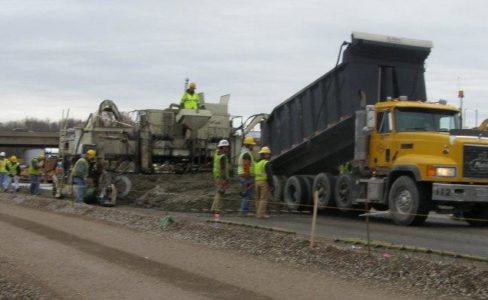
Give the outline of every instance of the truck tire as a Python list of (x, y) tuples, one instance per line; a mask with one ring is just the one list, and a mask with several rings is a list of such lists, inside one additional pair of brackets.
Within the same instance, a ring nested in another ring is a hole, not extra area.
[(312, 188), (312, 198), (316, 190), (319, 192), (318, 197), (318, 208), (321, 209), (329, 208), (334, 206), (334, 199), (335, 181), (335, 177), (328, 173), (320, 173), (314, 177)]
[(296, 176), (292, 176), (287, 179), (285, 186), (284, 193), (283, 197), (286, 204), (289, 209), (295, 211), (299, 209), (304, 202), (307, 197), (307, 193), (305, 183), (302, 177)]
[(302, 188), (304, 192), (302, 197), (302, 206), (308, 210), (312, 210), (313, 208), (312, 188), (313, 182), (313, 175), (301, 175), (297, 176), (302, 180)]
[(282, 176), (274, 175), (273, 178), (274, 189), (273, 196), (273, 201), (276, 202), (283, 202), (284, 186), (285, 188), (286, 181), (286, 177)]
[(350, 214), (354, 212), (353, 207), (353, 203), (352, 190), (353, 180), (350, 175), (342, 174), (344, 175), (339, 175), (336, 181), (334, 192), (335, 199), (335, 203), (339, 211)]
[(471, 226), (479, 227), (483, 227), (488, 226), (488, 208), (486, 207), (480, 206), (482, 207), (477, 207), (472, 209), (469, 211), (463, 212), (463, 219)]
[(395, 180), (390, 188), (389, 195), (389, 205), (393, 220), (396, 224), (408, 226), (421, 225), (427, 218), (430, 208), (430, 204), (427, 191), (419, 184), (417, 184), (410, 176), (401, 176)]

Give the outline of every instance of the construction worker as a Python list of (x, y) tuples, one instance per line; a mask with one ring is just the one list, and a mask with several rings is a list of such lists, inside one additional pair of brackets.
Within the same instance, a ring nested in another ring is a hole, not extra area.
[(6, 184), (8, 175), (6, 167), (8, 160), (7, 161), (5, 152), (0, 152), (0, 187), (2, 191), (7, 191)]
[(259, 152), (261, 156), (261, 160), (255, 164), (255, 178), (256, 200), (256, 218), (269, 218), (269, 215), (267, 213), (267, 207), (268, 201), (271, 197), (271, 193), (274, 191), (271, 162), (270, 164), (269, 161), (271, 154), (270, 148), (264, 145)]
[(196, 84), (195, 82), (191, 82), (188, 88), (183, 95), (181, 99), (181, 101), (180, 108), (189, 109), (198, 109), (199, 107), (199, 97), (195, 92), (196, 88)]
[(60, 199), (58, 198), (62, 198), (63, 194), (64, 182), (64, 171), (63, 162), (60, 158), (56, 163), (51, 177), (53, 182), (53, 189), (55, 192), (54, 197)]
[(240, 190), (241, 200), (239, 214), (242, 216), (246, 216), (249, 211), (249, 201), (251, 200), (254, 183), (254, 174), (255, 160), (252, 153), (253, 148), (256, 144), (252, 136), (248, 136), (244, 138), (242, 150), (238, 159), (238, 168), (237, 173), (239, 177), (240, 186)]
[(40, 179), (39, 177), (40, 171), (44, 163), (45, 158), (43, 154), (42, 154), (37, 157), (34, 157), (31, 161), (28, 168), (28, 172), (30, 177), (30, 193), (33, 195), (37, 195), (39, 192), (40, 183)]
[(213, 176), (215, 181), (216, 189), (216, 193), (212, 205), (211, 210), (213, 214), (220, 214), (221, 209), (222, 205), (223, 196), (225, 192), (229, 185), (229, 162), (228, 158), (230, 145), (228, 141), (224, 139), (218, 143), (218, 149), (214, 156), (213, 163)]
[(91, 161), (95, 160), (96, 154), (96, 150), (90, 149), (80, 158), (76, 162), (71, 172), (73, 187), (75, 195), (75, 203), (83, 203), (87, 185), (87, 179), (89, 175), (89, 169)]
[(19, 188), (20, 169), (20, 165), (15, 155), (14, 155), (12, 156), (11, 156), (7, 163), (6, 167), (8, 174), (6, 188), (7, 191), (16, 192), (18, 192)]
[(97, 159), (97, 170), (100, 172), (100, 176), (98, 177), (98, 181), (97, 198), (100, 204), (104, 206), (113, 206), (116, 204), (117, 192), (114, 184), (115, 180), (115, 176), (107, 170), (109, 166), (109, 162), (102, 159)]

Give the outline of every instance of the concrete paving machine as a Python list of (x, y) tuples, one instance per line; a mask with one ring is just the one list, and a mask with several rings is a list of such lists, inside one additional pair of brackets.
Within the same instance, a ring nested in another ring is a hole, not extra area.
[(91, 114), (83, 125), (72, 128), (62, 128), (60, 135), (60, 167), (55, 180), (55, 194), (70, 194), (59, 187), (71, 182), (69, 171), (79, 157), (90, 149), (97, 150), (97, 162), (92, 165), (90, 174), (93, 184), (91, 196), (102, 203), (116, 204), (114, 198), (126, 196), (129, 192), (131, 183), (128, 177), (119, 174), (126, 173), (177, 173), (194, 172), (204, 170), (211, 170), (212, 154), (219, 140), (230, 137), (232, 127), (228, 110), (229, 95), (223, 95), (218, 103), (205, 103), (204, 94), (200, 94), (201, 109), (182, 109), (176, 104), (171, 104), (167, 109), (151, 109), (137, 110), (130, 113), (121, 113), (113, 101), (109, 100), (102, 101), (97, 111)]

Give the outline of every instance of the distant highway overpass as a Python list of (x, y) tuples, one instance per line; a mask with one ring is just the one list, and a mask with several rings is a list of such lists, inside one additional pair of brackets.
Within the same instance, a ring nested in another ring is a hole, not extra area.
[(7, 156), (15, 155), (21, 158), (27, 150), (31, 149), (50, 148), (59, 148), (59, 132), (34, 132), (12, 131), (0, 131), (0, 151), (6, 152)]

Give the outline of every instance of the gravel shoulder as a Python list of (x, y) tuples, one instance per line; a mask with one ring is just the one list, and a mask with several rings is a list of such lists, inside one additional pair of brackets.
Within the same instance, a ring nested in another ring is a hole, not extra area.
[[(442, 299), (488, 299), (488, 279), (485, 263), (465, 261), (459, 259), (399, 252), (387, 257), (380, 251), (374, 251), (370, 257), (363, 247), (353, 249), (349, 246), (336, 244), (332, 241), (322, 240), (311, 250), (308, 241), (295, 235), (247, 227), (205, 222), (182, 213), (170, 213), (175, 222), (165, 228), (161, 227), (161, 218), (168, 213), (159, 211), (124, 208), (109, 208), (87, 205), (72, 205), (70, 201), (23, 195), (14, 196), (1, 194), (0, 201), (8, 203), (106, 222), (171, 239), (190, 242), (251, 257), (281, 265), (290, 266), (297, 269), (326, 274), (338, 279), (354, 281), (354, 286), (358, 283), (401, 295), (411, 295), (417, 298)], [(34, 283), (32, 288), (39, 288)]]

